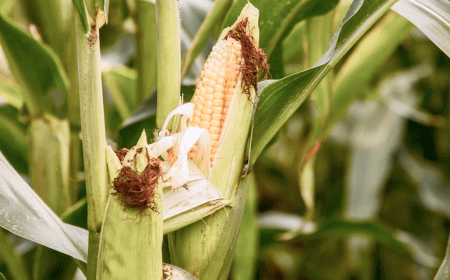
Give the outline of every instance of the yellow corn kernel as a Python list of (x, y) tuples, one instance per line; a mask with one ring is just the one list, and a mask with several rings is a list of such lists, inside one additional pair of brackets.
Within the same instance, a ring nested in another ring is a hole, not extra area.
[[(241, 43), (233, 38), (219, 41), (214, 47), (204, 66), (203, 70), (200, 77), (200, 82), (197, 84), (194, 96), (192, 100), (194, 104), (194, 114), (188, 126), (199, 127), (208, 129), (210, 136), (210, 159), (213, 164), (216, 153), (228, 108), (233, 96), (239, 78), (242, 60), (241, 51)], [(191, 157), (194, 157), (195, 149), (191, 149)]]

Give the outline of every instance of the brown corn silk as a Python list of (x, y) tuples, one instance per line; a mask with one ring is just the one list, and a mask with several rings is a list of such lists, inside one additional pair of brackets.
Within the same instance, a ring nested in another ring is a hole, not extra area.
[[(120, 198), (125, 208), (139, 208), (139, 215), (143, 211), (149, 208), (156, 213), (159, 210), (155, 202), (155, 188), (157, 187), (158, 181), (162, 174), (161, 165), (160, 166), (161, 161), (156, 158), (148, 158), (148, 164), (142, 172), (139, 172), (129, 166), (124, 166), (120, 169), (117, 177), (113, 181), (113, 188), (115, 191), (111, 195), (115, 196), (120, 194)], [(136, 155), (142, 152), (142, 148), (137, 150)], [(119, 153), (123, 154), (125, 151), (122, 149)]]
[[(257, 92), (257, 76), (261, 71), (266, 79), (269, 68), (266, 57), (262, 49), (256, 43), (253, 37), (246, 34), (246, 30), (248, 23), (248, 18), (245, 18), (236, 25), (236, 30), (230, 30), (227, 34), (224, 39), (217, 42), (212, 51), (205, 64), (195, 91), (193, 99), (194, 107), (194, 114), (188, 126), (198, 127), (208, 129), (210, 140), (210, 160), (213, 165), (219, 145), (220, 137), (224, 127), (227, 114), (237, 86), (240, 86), (239, 79), (241, 76), (242, 92), (248, 95), (248, 100), (252, 103), (250, 91), (252, 85)], [(196, 150), (195, 145), (191, 151), (191, 157), (193, 158)]]

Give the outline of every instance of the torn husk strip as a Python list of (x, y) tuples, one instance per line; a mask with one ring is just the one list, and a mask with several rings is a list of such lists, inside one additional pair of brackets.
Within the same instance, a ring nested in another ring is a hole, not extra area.
[[(236, 190), (239, 184), (244, 162), (244, 156), (251, 120), (255, 90), (251, 85), (247, 94), (242, 91), (242, 74), (237, 84), (234, 95), (230, 103), (224, 125), (224, 130), (219, 139), (219, 146), (216, 152), (216, 158), (213, 162), (212, 173), (210, 180), (222, 193), (226, 199), (234, 200), (243, 205), (236, 205), (229, 211), (243, 211), (245, 201), (236, 197)], [(210, 259), (221, 259), (219, 255), (224, 253), (216, 249), (225, 241), (220, 238), (227, 228), (233, 227), (237, 234), (239, 223), (231, 226), (228, 222), (231, 216), (227, 214), (226, 209), (221, 209), (209, 218), (181, 229), (169, 235), (169, 247), (172, 263), (189, 271), (195, 277), (202, 279), (216, 279), (220, 277), (226, 280), (231, 260), (224, 259), (219, 263), (211, 264)], [(248, 18), (248, 22), (246, 27), (247, 35), (251, 35), (257, 45), (259, 36), (258, 21), (259, 12), (252, 4), (247, 4), (236, 22), (231, 28), (233, 30), (243, 19)], [(229, 238), (225, 247), (234, 248), (235, 238)], [(219, 39), (225, 38), (230, 29), (225, 29)]]
[(207, 217), (224, 207), (231, 202), (227, 200), (217, 200), (200, 206), (195, 208), (190, 211), (184, 212), (183, 213), (164, 220), (164, 234), (170, 233), (182, 228), (199, 221), (200, 219), (204, 219), (206, 223), (210, 219)]
[(173, 265), (164, 263), (163, 266), (163, 270), (164, 276), (163, 280), (198, 280), (198, 279), (192, 276), (186, 271), (180, 268)]
[[(231, 202), (227, 200), (224, 200), (222, 195), (204, 176), (197, 166), (188, 160), (187, 164), (189, 171), (189, 182), (186, 183), (186, 187), (180, 187), (176, 189), (168, 188), (164, 188), (163, 193), (163, 200), (164, 208), (162, 212), (164, 221), (164, 234), (165, 234), (198, 221), (211, 214)], [(162, 138), (158, 142), (145, 146), (153, 157), (158, 157), (174, 145), (176, 139), (176, 135)], [(114, 151), (107, 145), (106, 153), (106, 157), (108, 165), (108, 172), (111, 183), (122, 167), (122, 164)], [(123, 163), (126, 164), (129, 160), (133, 158), (137, 148), (135, 147), (130, 150), (123, 158)], [(145, 143), (139, 143), (137, 147), (145, 145)]]
[[(113, 187), (115, 191), (111, 192), (104, 216), (101, 235), (97, 271), (97, 279), (162, 279), (162, 268), (163, 210), (161, 172), (157, 166), (151, 165), (160, 160), (151, 157), (147, 148), (147, 143), (145, 132), (143, 132), (138, 144), (129, 151), (123, 160), (121, 168), (113, 181)], [(145, 202), (148, 207), (143, 207), (133, 196), (147, 186), (147, 182), (152, 182), (151, 203)], [(111, 174), (118, 165), (117, 160), (107, 152), (107, 157)], [(139, 183), (139, 179), (142, 183), (130, 186), (131, 193), (123, 191), (128, 183)], [(122, 171), (128, 170), (129, 174)]]

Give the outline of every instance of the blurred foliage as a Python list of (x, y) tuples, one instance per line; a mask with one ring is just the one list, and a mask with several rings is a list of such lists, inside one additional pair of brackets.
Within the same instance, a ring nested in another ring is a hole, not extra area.
[[(442, 196), (447, 192), (450, 175), (449, 165), (450, 141), (449, 127), (450, 59), (416, 28), (396, 49), (363, 90), (376, 92), (381, 81), (426, 62), (430, 64), (433, 72), (413, 85), (417, 98), (416, 108), (429, 113), (429, 122), (419, 122), (411, 118), (407, 119), (399, 142), (390, 159), (391, 168), (382, 184), (382, 191), (377, 198), (379, 210), (373, 219), (394, 230), (401, 230), (415, 237), (417, 245), (425, 248), (409, 257), (390, 246), (377, 242), (368, 247), (369, 253), (363, 256), (367, 260), (361, 259), (354, 265), (348, 248), (345, 244), (346, 239), (338, 236), (347, 235), (341, 231), (338, 235), (321, 237), (317, 240), (297, 239), (290, 241), (282, 241), (276, 238), (280, 231), (270, 234), (274, 229), (262, 229), (260, 244), (264, 244), (259, 254), (258, 279), (433, 279), (444, 255), (450, 227), (450, 216), (445, 212), (448, 205), (432, 210), (426, 205), (422, 189), (432, 187), (412, 178), (405, 161), (416, 160), (419, 166), (429, 165), (436, 173), (430, 173), (430, 184), (442, 184), (436, 195)], [(262, 154), (254, 167), (257, 180), (260, 212), (278, 211), (296, 214), (300, 217), (307, 213), (298, 191), (299, 182), (298, 169), (300, 155), (310, 129), (312, 103), (304, 103), (282, 128), (275, 143)], [(315, 169), (315, 221), (320, 225), (337, 215), (342, 215), (345, 211), (348, 200), (347, 186), (349, 178), (349, 162), (355, 143), (349, 140), (343, 142), (342, 138), (352, 138), (352, 126), (356, 126), (357, 114), (347, 120), (350, 130), (343, 131), (336, 127), (317, 153)], [(287, 60), (292, 62), (286, 65), (286, 70), (302, 67), (304, 56), (290, 54)], [(380, 163), (359, 161), (365, 168), (378, 169)], [(440, 119), (445, 117), (445, 125), (438, 125), (430, 119)], [(357, 102), (359, 106), (374, 101), (374, 96), (365, 101)], [(427, 263), (416, 254), (427, 255), (431, 260)], [(373, 119), (366, 119), (365, 127), (373, 125)], [(386, 144), (380, 143), (381, 148), (375, 152), (382, 153), (383, 147), (388, 148)], [(334, 69), (339, 71), (345, 60)], [(405, 159), (405, 153), (411, 156)], [(358, 185), (364, 191), (364, 185)]]
[[(254, 260), (246, 260), (256, 271), (249, 271), (236, 264), (229, 279), (246, 279), (241, 275), (255, 275), (255, 279), (433, 279), (444, 256), (450, 228), (450, 188), (450, 58), (420, 31), (404, 23), (396, 23), (395, 14), (390, 12), (368, 31), (331, 71), (320, 88), (338, 89), (339, 76), (348, 64), (359, 62), (359, 66), (342, 92), (340, 114), (328, 123), (326, 117), (317, 124), (318, 113), (312, 100), (307, 99), (278, 132), (263, 151), (252, 169), (256, 184), (249, 215), (244, 216), (245, 224), (238, 244), (255, 245), (247, 251), (240, 250), (237, 259), (255, 256)], [(118, 148), (133, 146), (144, 128), (150, 140), (156, 127), (156, 91), (146, 101), (139, 104), (136, 68), (136, 7), (131, 0), (110, 0), (109, 23), (101, 29), (105, 116), (108, 141)], [(265, 40), (270, 53), (271, 78), (279, 79), (314, 66), (306, 41), (315, 34), (307, 31), (315, 26), (301, 21), (303, 14), (284, 25), (281, 31), (266, 22), (266, 28), (283, 40)], [(25, 176), (29, 175), (29, 159), (26, 110), (19, 99), (9, 104), (0, 103), (0, 150), (18, 172)], [(32, 245), (24, 249), (12, 241), (13, 236), (9, 236), (5, 246), (14, 247), (22, 262), (30, 269), (25, 272), (41, 279), (70, 279), (76, 267), (69, 257), (59, 258), (60, 253)], [(404, 26), (397, 41), (388, 39), (390, 49), (364, 57), (365, 61), (351, 59), (360, 52), (371, 51), (364, 44), (372, 45), (369, 36), (377, 33), (388, 22)], [(314, 157), (312, 192), (314, 203), (314, 213), (310, 215), (301, 195), (301, 176), (309, 155)], [(86, 228), (85, 184), (80, 183), (79, 201), (61, 215), (67, 223)], [(0, 12), (32, 32), (32, 21), (19, 3), (0, 1)], [(193, 83), (212, 44), (211, 39), (185, 79), (181, 90), (185, 102), (191, 99), (194, 89)], [(201, 22), (198, 18), (192, 26), (182, 20), (182, 53), (186, 52)], [(4, 53), (0, 53), (0, 90), (16, 88), (6, 65)], [(342, 1), (328, 16), (335, 32), (344, 17), (350, 3)], [(14, 272), (8, 271), (6, 261), (0, 259), (0, 278), (12, 279)], [(33, 260), (44, 256), (50, 263), (40, 269)], [(323, 124), (330, 125), (329, 131), (318, 136), (315, 129)], [(189, 5), (183, 3), (181, 17), (189, 18)], [(205, 16), (205, 8), (194, 6), (195, 15)], [(230, 11), (236, 13), (246, 1), (239, 1)], [(333, 8), (338, 1), (327, 1)], [(283, 6), (283, 13), (291, 8)], [(256, 3), (274, 2), (261, 0)]]

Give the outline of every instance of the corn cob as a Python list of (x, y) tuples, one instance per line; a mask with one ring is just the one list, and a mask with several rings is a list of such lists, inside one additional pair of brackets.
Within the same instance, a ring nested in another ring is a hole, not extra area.
[[(205, 64), (195, 91), (193, 100), (194, 106), (194, 110), (193, 117), (189, 125), (194, 127), (198, 127), (208, 129), (210, 137), (210, 158), (211, 164), (214, 162), (222, 130), (229, 107), (238, 82), (242, 62), (241, 43), (230, 37), (220, 41), (214, 46), (210, 55)], [(195, 146), (191, 153), (191, 158), (195, 152)]]

